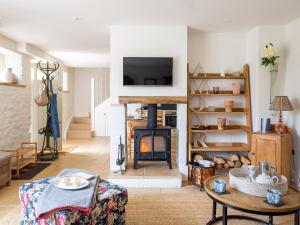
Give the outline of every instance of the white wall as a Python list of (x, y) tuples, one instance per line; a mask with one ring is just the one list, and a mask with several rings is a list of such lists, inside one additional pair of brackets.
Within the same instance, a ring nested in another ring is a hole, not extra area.
[[(111, 95), (114, 100), (109, 112), (110, 121), (111, 141), (110, 170), (117, 170), (116, 161), (120, 134), (124, 143), (125, 137), (125, 113), (124, 106), (118, 105), (117, 96), (186, 96), (186, 73), (187, 51), (187, 27), (183, 26), (112, 26), (110, 35), (111, 41), (110, 45), (111, 53)], [(123, 75), (123, 57), (127, 56), (136, 57), (173, 57), (173, 77), (174, 85), (171, 87), (123, 87), (123, 83), (122, 79)], [(179, 144), (178, 148), (181, 155), (186, 154), (186, 142), (184, 138), (186, 134), (186, 127), (182, 129), (179, 138)], [(180, 157), (179, 168), (185, 167), (185, 158)], [(185, 107), (181, 107), (182, 111), (182, 115), (184, 115)], [(187, 170), (180, 169), (182, 173), (186, 174)]]
[[(111, 97), (122, 96), (150, 96), (154, 95), (159, 96), (186, 96), (186, 72), (187, 38), (187, 28), (184, 26), (175, 27), (169, 26), (161, 26), (157, 27), (151, 26), (138, 27), (132, 26), (112, 26), (110, 35), (111, 41), (110, 50), (111, 48)], [(173, 57), (173, 87), (124, 87), (122, 78), (123, 74), (123, 56), (132, 57)]]
[[(107, 98), (109, 90), (106, 90), (109, 86), (106, 79), (109, 75), (109, 69), (105, 68), (98, 69), (86, 68), (76, 68), (74, 73), (75, 77), (75, 87), (74, 100), (75, 98), (74, 105), (74, 112), (75, 116), (88, 116), (88, 113), (91, 112), (91, 79), (94, 78), (95, 80), (95, 85), (99, 85), (94, 89), (96, 90), (95, 101), (95, 105), (96, 107), (99, 103)], [(102, 84), (103, 82), (103, 86), (97, 84)]]
[(253, 129), (257, 131), (260, 129), (260, 118), (265, 117), (272, 117), (273, 122), (275, 122), (274, 118), (275, 114), (271, 111), (269, 111), (270, 99), (270, 75), (269, 68), (265, 68), (261, 63), (262, 52), (265, 45), (269, 43), (273, 43), (277, 50), (277, 54), (280, 55), (279, 62), (279, 70), (274, 87), (274, 91), (273, 95), (280, 95), (283, 93), (285, 70), (286, 65), (285, 48), (285, 31), (284, 26), (265, 26), (259, 27), (253, 29), (247, 33), (247, 44), (246, 42), (247, 50), (247, 62), (250, 66), (251, 90), (252, 110), (253, 122)]
[(74, 115), (74, 86), (75, 82), (74, 75), (74, 69), (69, 69), (65, 67), (62, 70), (68, 73), (68, 91), (62, 93), (62, 138), (65, 139), (66, 139), (67, 133), (68, 128), (71, 121)]
[(299, 178), (300, 174), (300, 90), (299, 86), (300, 82), (300, 68), (299, 64), (300, 46), (300, 17), (299, 19), (287, 25), (286, 30), (286, 59), (287, 63), (286, 68), (286, 77), (284, 85), (284, 94), (288, 96), (291, 101), (294, 108), (294, 112), (284, 112), (284, 119), (293, 130), (293, 147), (295, 151), (295, 155), (294, 157), (295, 161), (293, 167), (293, 178), (300, 188), (300, 182)]
[(188, 61), (191, 73), (193, 70), (199, 61), (200, 62), (205, 72), (220, 72), (224, 70), (231, 72), (236, 70), (240, 70), (245, 63), (246, 53), (246, 37), (245, 33), (205, 33), (195, 29), (190, 28), (188, 34)]

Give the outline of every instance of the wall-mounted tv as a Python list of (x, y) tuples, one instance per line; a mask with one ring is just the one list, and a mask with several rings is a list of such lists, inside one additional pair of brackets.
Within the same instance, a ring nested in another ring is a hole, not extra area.
[(129, 86), (133, 85), (136, 86), (172, 86), (173, 82), (173, 78), (172, 74), (173, 68), (173, 58), (169, 57), (123, 57), (123, 86)]

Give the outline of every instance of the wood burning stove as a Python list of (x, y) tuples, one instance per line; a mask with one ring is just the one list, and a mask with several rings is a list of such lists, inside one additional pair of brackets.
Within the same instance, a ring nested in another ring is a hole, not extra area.
[(137, 168), (138, 161), (167, 161), (170, 169), (172, 169), (171, 158), (171, 127), (157, 127), (157, 104), (148, 104), (148, 123), (147, 127), (134, 127), (134, 168)]

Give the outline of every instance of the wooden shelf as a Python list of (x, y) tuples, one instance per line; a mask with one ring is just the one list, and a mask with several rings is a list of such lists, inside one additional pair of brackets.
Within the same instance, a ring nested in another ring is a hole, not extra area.
[(191, 145), (191, 151), (194, 152), (226, 152), (245, 151), (249, 151), (250, 149), (248, 145), (244, 143), (205, 143), (209, 146), (207, 147), (193, 147), (193, 145)]
[(248, 132), (249, 128), (247, 126), (241, 125), (227, 125), (224, 130), (219, 130), (216, 125), (209, 125), (209, 129), (200, 129), (194, 128), (192, 127), (190, 131), (192, 133), (235, 133)]
[(245, 79), (245, 77), (242, 73), (240, 76), (237, 76), (233, 74), (226, 74), (225, 77), (223, 77), (219, 74), (221, 73), (206, 73), (206, 76), (203, 75), (205, 74), (197, 74), (197, 76), (193, 76), (195, 75), (193, 73), (189, 73), (189, 79)]
[(131, 104), (135, 103), (140, 104), (140, 103), (145, 104), (187, 104), (187, 97), (185, 96), (119, 96), (119, 104)]
[(204, 92), (206, 93), (199, 93), (199, 91), (196, 91), (196, 92), (192, 94), (191, 92), (189, 95), (190, 96), (194, 96), (192, 97), (197, 96), (243, 96), (245, 95), (244, 90), (243, 92), (242, 90), (240, 94), (233, 94), (233, 92), (231, 91), (220, 91), (219, 94), (214, 94), (213, 91), (208, 91), (208, 93)]
[(4, 82), (0, 82), (0, 85), (9, 86), (16, 87), (25, 88), (26, 86), (27, 85), (20, 84), (8, 83)]
[(190, 110), (190, 112), (198, 114), (243, 114), (247, 112), (247, 109), (243, 108), (232, 108), (232, 112), (225, 112), (225, 108), (215, 108), (215, 111), (208, 111), (208, 107), (204, 108), (200, 111), (197, 110), (200, 108), (195, 108), (195, 111), (192, 111), (192, 109), (188, 109)]

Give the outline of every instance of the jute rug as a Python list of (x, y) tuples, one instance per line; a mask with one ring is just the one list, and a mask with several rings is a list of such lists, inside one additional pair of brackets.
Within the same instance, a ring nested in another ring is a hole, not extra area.
[[(133, 190), (129, 190), (129, 202), (126, 208), (126, 225), (205, 225), (210, 218), (211, 214), (211, 201), (204, 192), (200, 193), (199, 190), (173, 189), (163, 189), (159, 191), (156, 190), (152, 191), (148, 189), (145, 194), (145, 189), (135, 189)], [(21, 217), (21, 208), (19, 205), (16, 209), (9, 213), (4, 218), (0, 218), (0, 225), (18, 225)], [(293, 216), (284, 216), (282, 217), (275, 217), (274, 221), (276, 225), (289, 225), (293, 224)], [(240, 220), (232, 220), (228, 221), (228, 225), (255, 225), (255, 222), (248, 222)], [(229, 213), (240, 214), (235, 211), (229, 209)], [(221, 207), (218, 207), (218, 215), (221, 215)], [(267, 217), (259, 217), (265, 219)]]

